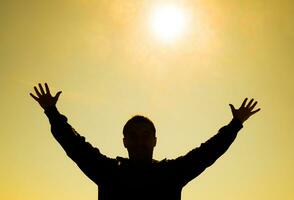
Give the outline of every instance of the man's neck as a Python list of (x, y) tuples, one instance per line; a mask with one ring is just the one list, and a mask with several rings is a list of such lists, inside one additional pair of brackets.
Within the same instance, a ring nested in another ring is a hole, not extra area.
[(148, 165), (152, 163), (152, 156), (148, 157), (143, 157), (145, 158), (139, 157), (129, 156), (129, 160), (132, 164), (140, 166), (143, 165), (141, 166), (146, 165)]

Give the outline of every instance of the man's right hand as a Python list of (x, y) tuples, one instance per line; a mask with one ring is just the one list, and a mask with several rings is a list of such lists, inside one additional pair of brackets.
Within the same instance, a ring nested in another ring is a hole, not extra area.
[(45, 85), (45, 92), (41, 84), (39, 82), (38, 87), (39, 85), (39, 91), (38, 89), (35, 85), (34, 88), (35, 91), (37, 96), (33, 95), (35, 94), (30, 93), (30, 96), (37, 101), (44, 110), (52, 106), (55, 106), (59, 97), (61, 93), (61, 91), (57, 92), (55, 96), (52, 96), (51, 94), (48, 86), (46, 82)]
[(236, 110), (232, 104), (229, 104), (231, 108), (232, 113), (234, 118), (238, 119), (242, 123), (243, 123), (251, 116), (257, 112), (260, 111), (260, 108), (257, 109), (253, 111), (253, 110), (257, 103), (257, 101), (254, 102), (254, 99), (251, 99), (249, 103), (246, 106), (247, 99), (249, 98), (245, 98), (245, 99), (242, 104), (240, 108)]

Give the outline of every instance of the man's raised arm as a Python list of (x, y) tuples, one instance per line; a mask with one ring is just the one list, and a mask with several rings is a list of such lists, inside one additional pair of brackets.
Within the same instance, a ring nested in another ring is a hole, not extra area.
[(188, 153), (186, 155), (170, 161), (171, 165), (176, 176), (175, 178), (179, 181), (179, 184), (184, 185), (186, 184), (201, 173), (208, 167), (212, 165), (218, 158), (226, 152), (235, 139), (239, 130), (243, 127), (243, 123), (251, 116), (260, 110), (260, 109), (253, 110), (257, 103), (252, 99), (246, 106), (247, 97), (243, 102), (239, 109), (235, 109), (235, 107), (231, 104), (229, 104), (232, 112), (233, 118), (229, 124), (219, 129), (218, 133), (205, 142), (201, 144), (201, 146), (194, 149)]
[(88, 177), (98, 184), (103, 178), (107, 171), (106, 171), (113, 162), (113, 159), (108, 158), (100, 153), (98, 149), (93, 147), (90, 143), (86, 142), (84, 137), (78, 134), (67, 122), (67, 118), (63, 115), (59, 113), (56, 107), (56, 104), (61, 93), (61, 91), (57, 92), (55, 96), (51, 95), (48, 85), (45, 82), (45, 91), (41, 85), (42, 84), (38, 83), (39, 89), (35, 86), (34, 88), (36, 96), (30, 92), (30, 96), (38, 102), (43, 109), (49, 120), (51, 125), (51, 131), (53, 135), (65, 151), (67, 155), (71, 158)]

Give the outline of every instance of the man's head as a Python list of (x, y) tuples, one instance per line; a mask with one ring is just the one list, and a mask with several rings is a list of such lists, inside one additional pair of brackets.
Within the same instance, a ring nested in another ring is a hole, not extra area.
[(137, 115), (128, 120), (123, 129), (123, 134), (124, 136), (123, 141), (125, 148), (127, 148), (129, 154), (129, 158), (132, 160), (139, 161), (152, 161), (153, 149), (155, 147), (156, 143), (156, 135), (155, 137), (156, 130), (152, 121), (145, 117), (143, 116)]

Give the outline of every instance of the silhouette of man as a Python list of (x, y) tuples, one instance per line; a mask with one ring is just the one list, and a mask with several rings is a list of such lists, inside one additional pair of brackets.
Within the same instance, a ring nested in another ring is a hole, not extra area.
[(61, 92), (57, 92), (55, 96), (51, 95), (48, 85), (45, 82), (45, 91), (40, 83), (38, 88), (34, 87), (36, 95), (29, 93), (40, 105), (49, 119), (51, 126), (51, 131), (53, 135), (63, 148), (67, 154), (90, 179), (98, 185), (98, 194), (99, 200), (181, 200), (181, 189), (190, 181), (202, 173), (205, 169), (213, 164), (229, 147), (236, 137), (238, 132), (243, 127), (242, 123), (255, 113), (261, 109), (253, 110), (257, 103), (252, 98), (246, 106), (247, 97), (243, 102), (239, 109), (235, 109), (233, 105), (229, 103), (233, 117), (229, 124), (219, 129), (218, 133), (200, 146), (187, 153), (186, 155), (171, 160), (165, 159), (161, 161), (152, 160), (153, 150), (156, 144), (156, 130), (153, 124), (149, 119), (142, 116), (135, 116), (126, 123), (123, 129), (123, 143), (128, 152), (129, 158), (118, 157), (114, 159), (101, 154), (99, 150), (86, 141), (84, 137), (78, 134), (67, 122), (67, 118), (57, 111), (56, 104)]

